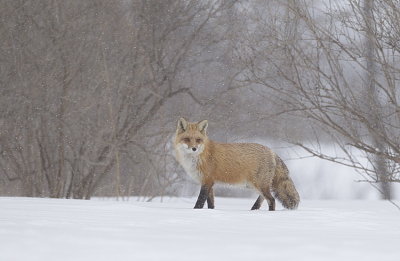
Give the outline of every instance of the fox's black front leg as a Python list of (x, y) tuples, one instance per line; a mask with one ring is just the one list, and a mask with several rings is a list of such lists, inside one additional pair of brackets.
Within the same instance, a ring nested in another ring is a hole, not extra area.
[(197, 201), (194, 207), (195, 209), (199, 209), (203, 208), (203, 207), (205, 203), (208, 198), (210, 190), (211, 189), (210, 186), (204, 185), (202, 185), (201, 188)]

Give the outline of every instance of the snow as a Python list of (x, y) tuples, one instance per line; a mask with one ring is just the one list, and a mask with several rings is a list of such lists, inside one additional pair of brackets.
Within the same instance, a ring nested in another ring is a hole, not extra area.
[(136, 200), (123, 201), (95, 199), (90, 201), (28, 198), (0, 198), (0, 259), (5, 261), (26, 260), (32, 261), (61, 260), (175, 260), (264, 260), (354, 260), (361, 257), (363, 261), (372, 260), (398, 260), (400, 253), (400, 211), (388, 202), (376, 200), (358, 201), (337, 200), (333, 201), (307, 201), (301, 202), (299, 209), (294, 211), (286, 211), (279, 205), (276, 212), (268, 212), (265, 207), (258, 211), (248, 211), (255, 199), (216, 198), (216, 210), (203, 209), (199, 210), (192, 209), (196, 198), (186, 198), (164, 199), (163, 203), (158, 199), (152, 202), (140, 202)]

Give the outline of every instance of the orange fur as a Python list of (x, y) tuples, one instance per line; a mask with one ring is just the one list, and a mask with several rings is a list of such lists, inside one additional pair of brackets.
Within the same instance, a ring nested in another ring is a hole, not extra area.
[[(291, 209), (296, 208), (299, 202), (299, 197), (293, 183), (288, 175), (288, 171), (282, 160), (271, 150), (263, 145), (252, 143), (237, 143), (231, 144), (219, 143), (209, 140), (206, 133), (207, 125), (207, 121), (203, 121), (196, 123), (189, 123), (185, 119), (181, 118), (178, 123), (175, 140), (176, 157), (188, 174), (205, 186), (210, 189), (217, 182), (226, 183), (234, 185), (245, 185), (253, 188), (259, 191), (262, 196), (257, 200), (261, 203), (265, 197), (270, 205), (270, 210), (274, 210), (275, 206), (274, 199), (270, 193), (271, 188), (278, 199), (282, 201), (284, 206)], [(252, 209), (258, 209), (255, 204)]]

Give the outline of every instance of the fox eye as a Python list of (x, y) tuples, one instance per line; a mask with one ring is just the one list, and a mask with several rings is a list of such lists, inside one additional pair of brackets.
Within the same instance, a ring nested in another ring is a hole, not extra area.
[(190, 142), (190, 138), (183, 138), (183, 141), (186, 142)]
[(196, 139), (197, 144), (198, 143), (201, 143), (202, 141), (202, 139)]

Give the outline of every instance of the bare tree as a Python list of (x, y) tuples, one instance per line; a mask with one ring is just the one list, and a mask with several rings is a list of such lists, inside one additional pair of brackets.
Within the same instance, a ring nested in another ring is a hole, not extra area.
[(223, 10), (231, 8), (235, 1), (185, 1), (181, 0), (121, 1), (67, 1), (51, 0), (35, 1), (25, 1), (1, 2), (0, 46), (1, 58), (1, 102), (0, 137), (1, 147), (0, 164), (2, 181), (19, 189), (19, 195), (76, 198), (88, 199), (98, 191), (108, 195), (121, 196), (130, 194), (152, 196), (165, 193), (180, 177), (173, 171), (167, 171), (174, 167), (166, 150), (171, 131), (164, 128), (166, 122), (174, 122), (177, 117), (164, 111), (176, 98), (184, 95), (197, 104), (201, 105), (185, 75), (190, 64), (208, 64), (197, 57), (197, 50), (203, 50), (221, 41), (220, 35), (207, 35)]
[[(373, 184), (380, 183), (378, 189), (386, 200), (391, 198), (389, 183), (400, 182), (400, 132), (399, 94), (397, 86), (400, 73), (398, 64), (399, 50), (399, 2), (390, 0), (375, 0), (373, 6), (371, 1), (350, 1), (350, 6), (342, 5), (338, 2), (331, 1), (325, 5), (321, 3), (312, 5), (307, 1), (289, 1), (280, 8), (281, 12), (275, 14), (279, 19), (256, 17), (268, 25), (263, 28), (259, 27), (251, 33), (244, 49), (242, 60), (247, 66), (245, 81), (249, 84), (255, 84), (268, 87), (268, 98), (282, 109), (278, 114), (292, 115), (312, 123), (308, 129), (311, 143), (294, 137), (286, 137), (292, 142), (302, 147), (313, 155), (355, 168), (364, 176), (365, 180)], [(276, 22), (283, 20), (284, 9), (291, 13), (290, 17), (295, 17), (297, 22), (296, 37), (288, 39), (284, 23)], [(327, 139), (333, 142), (347, 156), (328, 155), (321, 149), (320, 143)]]

